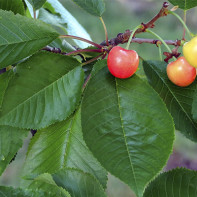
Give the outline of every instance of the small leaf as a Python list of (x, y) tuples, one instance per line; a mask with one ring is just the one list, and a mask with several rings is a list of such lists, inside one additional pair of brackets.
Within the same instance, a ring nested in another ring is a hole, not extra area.
[[(72, 117), (67, 120), (57, 123), (45, 129), (38, 131), (30, 143), (28, 152), (24, 168), (24, 176), (33, 175), (35, 176), (46, 172), (53, 173), (58, 170), (64, 167), (78, 168), (85, 172), (89, 173), (96, 177), (103, 186), (106, 187), (107, 177), (107, 173), (105, 170), (93, 156), (87, 147), (84, 141), (82, 136), (81, 125), (81, 110), (79, 109)], [(24, 184), (28, 183), (26, 180)]]
[[(174, 135), (174, 128), (172, 119), (160, 97), (157, 94), (148, 84), (135, 75), (131, 78), (122, 80), (113, 77), (109, 72), (107, 68), (102, 68), (90, 81), (85, 92), (82, 104), (82, 129), (86, 143), (95, 156), (107, 170), (129, 185), (135, 192), (137, 196), (141, 197), (145, 186), (162, 168), (165, 164), (172, 150)], [(102, 64), (106, 64), (105, 60)]]
[(43, 6), (46, 1), (47, 0), (28, 0), (31, 5), (32, 5), (35, 10), (39, 9)]
[(85, 0), (87, 1), (81, 0), (72, 0), (83, 9), (89, 13), (96, 16), (101, 16), (103, 13), (105, 9), (105, 5), (104, 0)]
[(187, 10), (191, 9), (192, 8), (197, 6), (197, 1), (195, 0), (169, 0), (169, 2), (173, 4), (175, 6), (177, 6), (182, 9)]
[(0, 41), (0, 68), (2, 68), (12, 64), (16, 63), (26, 57), (34, 53), (51, 42), (59, 36), (50, 26), (46, 24), (41, 21), (32, 19), (19, 15), (15, 15), (11, 12), (0, 10), (0, 30), (1, 34)]
[(9, 85), (5, 94), (2, 109), (0, 113), (0, 125), (9, 125), (15, 127), (31, 129), (38, 129), (46, 127), (58, 121), (61, 121), (65, 119), (75, 110), (76, 106), (79, 102), (81, 97), (84, 75), (79, 63), (76, 59), (69, 57), (53, 53), (39, 52), (24, 62), (18, 65), (17, 67), (15, 76), (11, 79)]
[(106, 195), (102, 187), (99, 183), (94, 177), (87, 173), (85, 173), (77, 169), (72, 169), (66, 168), (68, 169), (63, 169), (59, 171), (52, 175), (53, 178), (57, 185), (62, 187), (66, 189), (72, 195), (70, 196), (81, 197), (106, 197)]
[(69, 193), (64, 189), (62, 188), (57, 186), (53, 179), (51, 175), (46, 173), (47, 174), (43, 174), (35, 178), (34, 180), (29, 187), (29, 189), (36, 190), (41, 190), (49, 192), (55, 196), (62, 197), (71, 197)]
[[(61, 19), (62, 23), (63, 24), (67, 24), (67, 29), (66, 29), (68, 33), (69, 34), (74, 36), (78, 36), (86, 39), (91, 40), (90, 36), (87, 32), (82, 26), (64, 7), (58, 0), (48, 0), (46, 4), (49, 6), (48, 7), (47, 8), (54, 14), (58, 14)], [(85, 48), (89, 46), (90, 45), (86, 43), (78, 40), (74, 40), (75, 43), (81, 48)]]
[(197, 141), (197, 123), (194, 122), (191, 112), (194, 93), (197, 87), (196, 85), (197, 83), (197, 79), (194, 83), (187, 87), (183, 88), (184, 87), (179, 87), (173, 84), (168, 78), (166, 72), (166, 68), (167, 64), (163, 62), (153, 61), (144, 61), (143, 64), (144, 70), (148, 78), (148, 80), (150, 84), (158, 93), (161, 97), (165, 103), (174, 120), (176, 129), (182, 132), (185, 136), (194, 141)]
[(18, 14), (24, 15), (25, 10), (24, 9), (24, 5), (22, 1), (23, 0), (1, 0), (0, 3), (0, 9), (14, 12), (15, 14), (20, 13)]
[(14, 188), (10, 187), (0, 186), (0, 193), (2, 197), (47, 197), (45, 196), (50, 197), (54, 197), (54, 193), (50, 193), (46, 191), (40, 190), (32, 190), (28, 189)]
[(197, 191), (196, 187), (197, 183), (197, 172), (186, 169), (181, 168), (179, 169), (174, 169), (171, 171), (160, 174), (154, 181), (152, 181), (145, 191), (144, 196), (145, 197), (196, 197)]
[(7, 166), (14, 156), (22, 146), (23, 145), (23, 141), (28, 134), (28, 131), (8, 126), (0, 126), (0, 176)]

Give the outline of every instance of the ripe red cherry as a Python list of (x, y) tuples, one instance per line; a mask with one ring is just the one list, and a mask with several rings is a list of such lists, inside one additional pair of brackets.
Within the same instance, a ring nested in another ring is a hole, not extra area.
[(107, 60), (108, 69), (112, 75), (118, 78), (128, 78), (132, 76), (136, 71), (138, 67), (139, 63), (139, 58), (137, 52), (133, 50), (127, 50), (119, 46), (114, 46), (109, 53)]
[(168, 77), (174, 84), (178, 86), (185, 87), (189, 85), (195, 80), (196, 76), (196, 68), (195, 68), (188, 63), (184, 57), (179, 57), (176, 61), (169, 63), (167, 67), (167, 73)]

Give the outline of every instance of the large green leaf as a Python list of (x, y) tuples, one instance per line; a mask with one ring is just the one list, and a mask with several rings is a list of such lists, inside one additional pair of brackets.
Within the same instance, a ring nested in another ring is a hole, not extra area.
[(0, 30), (1, 34), (0, 39), (0, 69), (14, 63), (34, 53), (40, 49), (45, 46), (59, 36), (50, 26), (46, 24), (41, 21), (32, 19), (19, 15), (15, 15), (11, 12), (0, 10)]
[(10, 80), (13, 75), (13, 73), (11, 70), (10, 72), (6, 72), (0, 75), (0, 110), (1, 112), (1, 108), (5, 92), (8, 86), (8, 84)]
[[(53, 14), (57, 14), (61, 20), (61, 24), (67, 24), (67, 28), (66, 29), (68, 33), (68, 34), (81, 37), (86, 39), (91, 40), (90, 36), (89, 35), (85, 29), (79, 23), (66, 9), (58, 0), (48, 0), (46, 3), (47, 7)], [(89, 46), (90, 45), (86, 43), (78, 40), (74, 40), (75, 43), (81, 48), (85, 48)]]
[[(0, 186), (0, 196), (3, 197), (53, 197), (55, 196), (54, 193), (49, 192), (41, 190), (34, 190), (36, 189), (32, 190), (28, 189), (14, 188), (10, 187)], [(63, 197), (62, 195), (61, 197)], [(64, 197), (66, 197), (65, 195)]]
[(24, 168), (24, 175), (26, 176), (30, 175), (34, 176), (45, 172), (52, 173), (62, 168), (67, 167), (76, 168), (80, 169), (85, 172), (89, 173), (96, 177), (103, 186), (104, 187), (106, 186), (107, 178), (107, 173), (104, 169), (93, 156), (87, 147), (84, 141), (82, 136), (81, 125), (81, 110), (78, 110), (74, 116), (67, 120), (55, 124), (45, 129), (38, 131), (32, 140), (30, 144)]
[[(90, 149), (105, 168), (110, 172), (128, 184), (135, 192), (137, 196), (141, 197), (145, 186), (162, 168), (165, 164), (172, 150), (174, 135), (174, 127), (172, 119), (160, 97), (157, 94), (148, 84), (135, 75), (128, 79), (123, 80), (115, 78), (110, 74), (107, 68), (102, 68), (90, 81), (85, 92), (82, 104), (82, 128), (85, 141)], [(104, 60), (103, 64), (107, 64)]]
[(17, 67), (15, 76), (11, 79), (9, 85), (5, 94), (2, 109), (0, 113), (0, 125), (9, 125), (14, 127), (25, 128), (38, 129), (46, 127), (58, 121), (61, 121), (65, 119), (75, 110), (76, 106), (80, 101), (84, 76), (82, 69), (79, 65), (79, 62), (75, 59), (62, 55), (44, 52), (39, 52), (24, 62), (18, 65)]
[(144, 61), (143, 66), (149, 82), (153, 88), (157, 91), (165, 103), (174, 120), (176, 129), (181, 131), (185, 136), (194, 141), (197, 141), (197, 125), (194, 121), (191, 114), (193, 97), (196, 87), (197, 81), (196, 81), (191, 85), (185, 88), (174, 85), (168, 78), (166, 72), (166, 68), (167, 64), (163, 62), (153, 61)]
[(182, 169), (175, 169), (171, 171), (160, 174), (154, 181), (150, 183), (144, 194), (144, 197), (196, 197), (197, 193), (197, 186), (196, 188), (197, 182), (197, 172), (186, 169), (180, 168)]
[(105, 9), (105, 5), (104, 0), (85, 0), (87, 1), (81, 0), (73, 0), (74, 2), (89, 13), (96, 16), (101, 16), (103, 13)]
[(41, 190), (49, 192), (53, 194), (58, 197), (71, 197), (70, 195), (66, 190), (62, 188), (57, 186), (53, 179), (51, 175), (46, 173), (47, 174), (43, 174), (35, 178), (34, 180), (29, 187), (29, 189), (36, 190)]
[(87, 173), (84, 173), (83, 171), (76, 169), (66, 168), (68, 169), (63, 169), (59, 171), (52, 175), (53, 178), (57, 185), (62, 187), (66, 189), (73, 197), (106, 197), (106, 195), (102, 187), (99, 183), (94, 177)]
[(0, 9), (14, 12), (16, 14), (18, 13), (22, 15), (24, 14), (24, 5), (22, 1), (23, 0), (0, 0)]
[(20, 148), (22, 147), (24, 138), (27, 137), (28, 131), (8, 126), (0, 126), (0, 176), (6, 167)]
[(179, 8), (186, 10), (190, 9), (197, 6), (197, 1), (195, 0), (169, 0), (169, 2), (173, 4), (175, 6), (179, 6)]
[(35, 10), (40, 9), (46, 1), (47, 0), (28, 0), (31, 5), (32, 5)]

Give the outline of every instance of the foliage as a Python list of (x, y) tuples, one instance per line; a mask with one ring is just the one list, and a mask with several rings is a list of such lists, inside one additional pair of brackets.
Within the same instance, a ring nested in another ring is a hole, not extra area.
[[(183, 46), (186, 37), (175, 40), (164, 40), (154, 32), (149, 30), (159, 18), (172, 14), (178, 18), (184, 26), (189, 37), (194, 36), (179, 16), (169, 9), (168, 3), (164, 3), (158, 14), (148, 23), (139, 25), (132, 31), (128, 30), (108, 40), (107, 32), (102, 16), (105, 9), (104, 0), (72, 0), (80, 7), (93, 16), (99, 17), (104, 27), (106, 39), (100, 44), (93, 42), (87, 32), (71, 14), (58, 0), (41, 0), (15, 1), (12, 8), (12, 1), (2, 0), (0, 7), (0, 117), (0, 174), (2, 174), (22, 146), (30, 130), (35, 132), (29, 144), (24, 165), (20, 188), (0, 186), (0, 193), (5, 196), (27, 196), (102, 197), (106, 196), (105, 190), (107, 186), (107, 172), (111, 173), (127, 184), (135, 193), (137, 197), (182, 196), (195, 196), (196, 172), (185, 169), (176, 169), (162, 174), (162, 170), (166, 164), (172, 152), (175, 135), (175, 129), (179, 131), (192, 141), (197, 142), (197, 79), (188, 87), (180, 87), (173, 84), (168, 78), (166, 72), (167, 63), (164, 63), (163, 58), (167, 62), (172, 58), (179, 58), (178, 48)], [(167, 49), (164, 53), (165, 57), (160, 54), (161, 61), (142, 60), (143, 64), (143, 71), (137, 72), (127, 79), (120, 79), (113, 76), (109, 72), (105, 58), (114, 46), (125, 43), (129, 46), (130, 42), (156, 44), (161, 51), (160, 45), (163, 43)], [(172, 4), (184, 10), (197, 6), (194, 1), (186, 0), (169, 0)], [(145, 32), (153, 34), (157, 38), (151, 39), (138, 37), (138, 34)], [(176, 47), (172, 50), (168, 45)], [(73, 39), (69, 43), (68, 39)]]

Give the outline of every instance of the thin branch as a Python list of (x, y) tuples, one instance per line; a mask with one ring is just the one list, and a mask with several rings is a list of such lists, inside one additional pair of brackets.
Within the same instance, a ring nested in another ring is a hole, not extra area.
[(85, 65), (91, 63), (95, 61), (102, 56), (103, 56), (103, 53), (91, 59), (90, 60), (83, 63), (82, 64), (83, 67)]
[(101, 49), (80, 49), (82, 50), (78, 50), (70, 52), (65, 55), (69, 56), (72, 55), (76, 55), (80, 53), (89, 52), (101, 53), (104, 51)]
[(79, 37), (70, 35), (62, 35), (58, 37), (61, 38), (67, 38), (76, 39), (90, 44), (98, 48), (102, 48), (104, 46), (101, 46), (101, 45), (91, 41), (84, 38)]
[[(158, 14), (155, 16), (148, 22), (144, 24), (145, 23), (140, 24), (144, 27), (142, 28), (140, 28), (136, 31), (134, 37), (137, 34), (144, 32), (145, 30), (149, 28), (153, 28), (155, 26), (154, 23), (160, 18), (168, 15), (168, 10), (169, 12), (168, 8), (169, 4), (166, 2), (164, 2), (162, 7)], [(119, 44), (123, 44), (128, 42), (129, 38), (132, 33), (132, 31), (128, 30), (127, 30), (123, 33), (121, 33), (116, 36), (118, 37), (112, 38), (109, 42), (109, 44), (115, 46)], [(106, 46), (107, 45), (105, 41), (100, 44), (104, 46)]]

